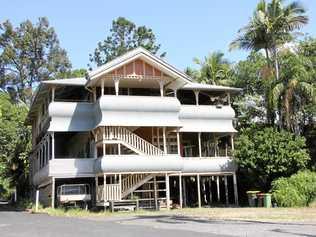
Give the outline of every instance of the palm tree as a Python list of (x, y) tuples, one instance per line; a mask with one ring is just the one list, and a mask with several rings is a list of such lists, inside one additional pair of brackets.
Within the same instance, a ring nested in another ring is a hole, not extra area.
[(293, 54), (288, 54), (284, 56), (282, 64), (288, 66), (281, 72), (280, 80), (273, 85), (270, 99), (275, 109), (279, 108), (281, 118), (281, 122), (284, 128), (290, 130), (295, 131), (295, 114), (299, 112), (304, 106), (304, 102), (309, 101), (316, 102), (316, 97), (314, 85), (312, 78), (312, 74), (310, 71), (313, 67), (311, 62), (307, 58)]
[[(268, 123), (273, 124), (274, 122), (274, 115), (272, 101), (268, 99), (271, 98), (271, 94), (272, 84), (279, 80), (279, 72), (278, 49), (286, 43), (294, 39), (296, 34), (295, 30), (298, 30), (308, 22), (308, 18), (305, 14), (305, 9), (299, 2), (295, 1), (287, 5), (283, 5), (284, 0), (273, 0), (267, 4), (265, 0), (261, 0), (258, 4), (251, 20), (247, 25), (239, 30), (239, 35), (230, 45), (230, 49), (240, 49), (256, 51), (264, 50), (268, 67), (271, 72), (267, 78), (266, 76), (266, 96), (265, 94), (266, 101), (267, 117)], [(273, 73), (274, 77), (269, 76)]]
[(224, 58), (224, 54), (220, 52), (214, 52), (210, 54), (209, 55), (209, 56), (204, 58), (204, 61), (202, 61), (197, 58), (193, 59), (196, 64), (200, 65), (200, 69), (199, 74), (197, 77), (198, 81), (201, 82), (216, 85), (220, 84), (221, 85), (228, 85), (230, 81), (229, 79), (231, 71), (229, 61)]

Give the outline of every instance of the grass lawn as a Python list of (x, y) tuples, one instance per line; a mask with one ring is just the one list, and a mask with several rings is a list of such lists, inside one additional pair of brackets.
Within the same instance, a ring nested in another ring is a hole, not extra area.
[(97, 218), (133, 216), (146, 215), (150, 216), (161, 215), (171, 215), (184, 216), (208, 219), (242, 220), (265, 221), (288, 221), (311, 222), (316, 222), (316, 207), (311, 207), (309, 208), (188, 208), (171, 210), (151, 211), (124, 212), (117, 212), (113, 213), (100, 211), (101, 212), (92, 212), (79, 209), (71, 209), (67, 210), (55, 208), (57, 209), (48, 208), (40, 209), (40, 212), (55, 216), (63, 216), (87, 218)]

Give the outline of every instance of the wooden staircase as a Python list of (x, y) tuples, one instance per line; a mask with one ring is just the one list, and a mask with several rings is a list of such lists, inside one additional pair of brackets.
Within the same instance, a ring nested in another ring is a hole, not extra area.
[(121, 184), (117, 183), (111, 184), (106, 184), (105, 189), (103, 185), (99, 185), (97, 188), (97, 199), (99, 202), (104, 200), (109, 201), (118, 201), (123, 199), (133, 192), (134, 191), (149, 181), (156, 175), (154, 174), (130, 174), (128, 175), (122, 179)]
[(121, 190), (122, 188), (122, 196), (120, 197), (124, 198), (125, 197), (137, 189), (150, 180), (154, 177), (154, 174), (131, 174), (126, 177), (127, 178), (122, 179)]
[(155, 156), (160, 156), (165, 155), (163, 151), (144, 139), (132, 132), (126, 128), (122, 127), (105, 127), (105, 139), (111, 141), (115, 140), (120, 142), (124, 145), (130, 149), (135, 151), (137, 153), (142, 155)]

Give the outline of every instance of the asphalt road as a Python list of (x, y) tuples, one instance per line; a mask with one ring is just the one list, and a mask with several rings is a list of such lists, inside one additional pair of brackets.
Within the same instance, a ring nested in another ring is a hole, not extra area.
[(254, 236), (258, 237), (263, 236), (292, 236), (303, 236), (312, 237), (316, 236), (316, 225), (305, 223), (278, 223), (262, 222), (240, 221), (229, 221), (200, 219), (176, 216), (145, 216), (123, 217), (110, 217), (90, 219), (85, 219), (62, 217), (54, 217), (43, 214), (29, 214), (24, 212), (6, 211), (0, 211), (0, 237), (46, 237), (50, 236), (59, 237), (99, 237), (103, 236), (110, 237), (118, 236), (129, 237), (135, 236), (140, 237), (174, 237), (181, 236), (179, 237), (195, 236), (193, 237), (214, 236), (220, 237), (229, 236)]

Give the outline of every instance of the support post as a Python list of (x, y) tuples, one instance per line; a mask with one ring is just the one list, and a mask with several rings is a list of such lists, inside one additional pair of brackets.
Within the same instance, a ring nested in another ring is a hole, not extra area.
[(234, 143), (233, 134), (231, 134), (231, 146), (232, 152), (234, 149)]
[(120, 173), (119, 176), (119, 184), (120, 190), (119, 199), (122, 200), (122, 178)]
[(157, 183), (156, 176), (154, 176), (154, 194), (155, 206), (155, 210), (159, 210), (158, 203), (158, 196), (157, 187)]
[(121, 145), (122, 144), (118, 143), (118, 155), (121, 155)]
[(198, 198), (198, 207), (201, 208), (201, 196), (200, 181), (200, 176), (201, 175), (197, 174), (197, 184)]
[(218, 146), (217, 142), (217, 138), (215, 134), (214, 135), (214, 155), (216, 158), (218, 154), (217, 153), (217, 149), (218, 147), (217, 144)]
[(52, 187), (51, 202), (51, 206), (54, 210), (55, 206), (55, 177), (52, 177)]
[(238, 195), (237, 182), (236, 173), (234, 173), (233, 176), (234, 193), (235, 204), (238, 206), (239, 204), (238, 199)]
[(44, 165), (42, 166), (47, 166), (45, 165), (49, 162), (47, 162), (48, 157), (47, 152), (47, 141), (46, 143), (45, 138), (43, 142), (44, 152)]
[(194, 90), (196, 91), (194, 91), (196, 103), (197, 107), (199, 104), (199, 91)]
[(105, 156), (106, 152), (106, 146), (105, 142), (106, 136), (105, 131), (105, 127), (103, 127), (102, 132), (103, 132), (102, 137), (103, 152), (103, 158)]
[(160, 94), (162, 98), (164, 95), (164, 82), (165, 81), (161, 80), (159, 82), (160, 90)]
[(180, 141), (180, 137), (179, 130), (177, 130), (177, 143), (178, 155), (181, 156), (181, 150)]
[(209, 203), (211, 207), (212, 199), (212, 177), (209, 177), (209, 196), (210, 202)]
[(119, 94), (119, 79), (114, 79), (115, 93), (116, 96), (120, 95)]
[(186, 182), (185, 176), (183, 180), (182, 179), (183, 183), (182, 181), (183, 187), (183, 206), (186, 206), (186, 202), (187, 204), (186, 199), (186, 184), (185, 180)]
[(220, 189), (219, 182), (219, 176), (216, 176), (216, 180), (217, 190), (217, 201), (220, 202), (220, 190), (219, 187)]
[(55, 143), (54, 132), (52, 132), (51, 135), (51, 145), (52, 143), (51, 147), (52, 145), (52, 151), (51, 149), (52, 154), (51, 155), (51, 159), (54, 160), (55, 158)]
[(103, 198), (104, 212), (106, 209), (106, 175), (104, 172), (103, 179), (104, 177), (103, 184)]
[(51, 93), (52, 92), (51, 94), (52, 98), (51, 99), (53, 103), (55, 99), (55, 86), (53, 86), (52, 89)]
[(101, 96), (104, 95), (104, 79), (101, 79)]
[(177, 98), (177, 89), (174, 89), (174, 97)]
[(93, 102), (96, 102), (96, 87), (94, 87), (93, 90)]
[(229, 106), (231, 103), (230, 93), (227, 93), (227, 102)]
[(37, 189), (36, 192), (36, 202), (35, 211), (38, 212), (39, 202), (39, 189)]
[(164, 150), (164, 154), (167, 154), (167, 149), (166, 134), (166, 127), (163, 127), (163, 142)]
[(50, 146), (51, 140), (51, 139), (50, 135), (48, 135), (47, 140), (47, 155), (48, 163), (51, 158), (51, 150), (50, 148), (51, 144)]
[(167, 173), (165, 174), (166, 188), (166, 202), (167, 210), (170, 210), (170, 190), (169, 177)]
[(182, 189), (182, 175), (180, 172), (179, 177), (179, 200), (180, 208), (183, 208), (183, 204)]
[(157, 127), (157, 145), (160, 150), (160, 140), (159, 127)]
[(229, 203), (228, 192), (228, 188), (227, 177), (225, 174), (224, 178), (225, 192), (225, 197), (226, 205), (230, 204)]
[(201, 158), (202, 157), (202, 153), (201, 140), (201, 132), (198, 133), (198, 138), (199, 152), (199, 157)]
[(98, 199), (98, 176), (96, 176), (95, 179), (95, 186), (96, 200), (96, 204), (99, 200)]

